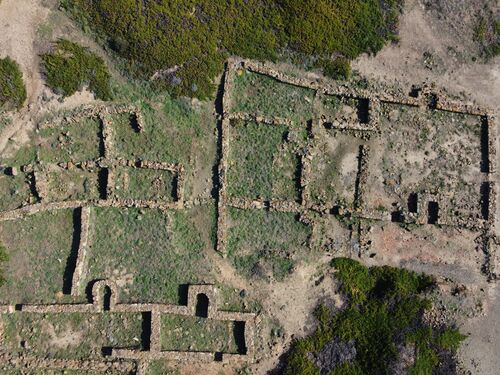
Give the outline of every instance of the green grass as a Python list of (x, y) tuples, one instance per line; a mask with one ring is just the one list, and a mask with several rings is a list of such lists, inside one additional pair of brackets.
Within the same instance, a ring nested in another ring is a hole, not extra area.
[(293, 119), (297, 122), (304, 122), (312, 118), (313, 102), (315, 92), (312, 90), (279, 82), (273, 78), (268, 76), (244, 70), (238, 70), (234, 82), (234, 87), (232, 91), (232, 105), (230, 109), (233, 112), (242, 112)]
[(48, 86), (56, 92), (66, 96), (70, 96), (87, 85), (97, 98), (103, 100), (107, 100), (111, 99), (110, 83), (110, 75), (103, 59), (88, 49), (68, 40), (60, 39), (54, 43), (53, 51), (41, 56)]
[(158, 170), (139, 168), (116, 168), (115, 175), (114, 195), (119, 198), (151, 200), (173, 201), (175, 196), (174, 185), (175, 174), (169, 171)]
[(22, 73), (18, 64), (9, 57), (6, 57), (0, 60), (0, 111), (3, 109), (9, 110), (14, 109), (20, 109), (26, 100), (27, 94)]
[(107, 208), (95, 208), (92, 213), (92, 224), (89, 243), (89, 259), (87, 279), (89, 281), (101, 278), (110, 278), (122, 283), (120, 300), (125, 301), (159, 302), (177, 304), (179, 300), (179, 285), (200, 282), (210, 274), (210, 264), (204, 254), (205, 243), (201, 240), (201, 235), (189, 216), (189, 212), (163, 212), (159, 210), (150, 210)]
[[(26, 355), (48, 358), (81, 359), (102, 359), (101, 347), (141, 348), (142, 318), (141, 313), (112, 313), (106, 312), (102, 314), (79, 313), (45, 314), (41, 315), (32, 313), (11, 314), (1, 315), (0, 320), (3, 324), (2, 341), (0, 345), (10, 352), (21, 352)], [(20, 341), (25, 341), (28, 347), (24, 350), (20, 346)]]
[(49, 163), (56, 163), (72, 161), (73, 162), (79, 162), (97, 159), (100, 155), (101, 139), (100, 141), (101, 131), (101, 124), (99, 118), (88, 118), (75, 123), (68, 123), (64, 122), (59, 126), (55, 127), (43, 128), (39, 131), (39, 149), (38, 154), (40, 160)]
[(247, 277), (262, 277), (268, 274), (273, 275), (276, 279), (281, 280), (289, 274), (298, 260), (305, 258), (308, 252), (308, 240), (311, 233), (311, 228), (297, 220), (295, 213), (269, 212), (262, 210), (243, 210), (231, 208), (229, 212), (229, 219), (227, 252), (229, 258), (237, 269)]
[(399, 360), (399, 346), (415, 345), (416, 351), (414, 361), (409, 370), (409, 374), (432, 374), (439, 364), (440, 357), (456, 350), (464, 337), (455, 329), (445, 328), (441, 334), (439, 329), (431, 326), (423, 320), (422, 313), (432, 306), (429, 301), (421, 297), (422, 293), (433, 287), (434, 282), (431, 277), (405, 270), (386, 266), (368, 268), (353, 260), (345, 258), (336, 258), (331, 263), (336, 270), (335, 277), (341, 282), (341, 290), (348, 298), (347, 306), (335, 314), (322, 304), (316, 309), (315, 316), (318, 321), (318, 327), (312, 335), (294, 341), (284, 372), (285, 375), (320, 374), (320, 370), (307, 353), (319, 353), (332, 340), (343, 342), (354, 342), (356, 351), (354, 359), (338, 363), (330, 370), (332, 374), (379, 374), (388, 373), (389, 365)]
[(248, 198), (295, 200), (299, 199), (296, 187), (296, 172), (300, 165), (297, 156), (289, 149), (289, 144), (285, 144), (285, 149), (281, 148), (288, 134), (288, 128), (284, 126), (278, 126), (248, 122), (242, 124), (238, 123), (232, 126), (228, 158), (229, 162), (227, 173), (227, 191), (229, 196)]
[(180, 351), (238, 353), (238, 350), (233, 333), (234, 325), (234, 321), (220, 321), (209, 319), (190, 316), (172, 315), (164, 314), (161, 318), (162, 329), (161, 332), (161, 344), (162, 350), (169, 350)]
[(4, 285), (6, 281), (5, 276), (4, 264), (8, 262), (10, 258), (8, 254), (6, 249), (0, 241), (0, 287)]
[(168, 365), (165, 360), (154, 360), (149, 363), (148, 368), (146, 372), (146, 375), (180, 375), (180, 373), (178, 369), (169, 368)]
[(224, 284), (218, 284), (217, 287), (219, 295), (219, 309), (223, 311), (240, 312), (250, 312), (257, 313), (262, 310), (262, 306), (260, 302), (248, 295), (249, 292), (236, 289)]
[(144, 2), (137, 0), (122, 0), (111, 2), (90, 2), (83, 0), (64, 0), (63, 5), (84, 29), (90, 29), (97, 33), (103, 42), (128, 62), (128, 70), (137, 76), (147, 77), (159, 69), (172, 68), (161, 82), (172, 94), (202, 97), (212, 96), (215, 90), (213, 80), (223, 69), (222, 61), (229, 55), (234, 55), (265, 60), (286, 59), (291, 55), (301, 63), (320, 57), (326, 60), (336, 53), (351, 59), (364, 52), (373, 53), (379, 51), (387, 40), (394, 40), (400, 4), (399, 0), (366, 0), (353, 2), (348, 0), (330, 1), (326, 0), (237, 0), (230, 2), (165, 0), (158, 2)]
[(4, 245), (9, 261), (5, 266), (4, 271), (6, 282), (0, 289), (0, 303), (49, 303), (57, 301), (56, 294), (62, 292), (66, 264), (71, 252), (73, 240), (73, 210), (60, 210), (59, 211), (39, 213), (26, 218), (13, 221), (5, 221), (0, 223), (0, 240)]
[(16, 176), (7, 175), (3, 173), (0, 173), (0, 211), (6, 211), (15, 209), (21, 207), (25, 203), (29, 201), (31, 194), (28, 178), (23, 172), (17, 172), (20, 173)]
[[(110, 116), (112, 122), (114, 149), (112, 156), (130, 159), (137, 159), (154, 160), (188, 165), (194, 148), (198, 147), (197, 152), (206, 152), (205, 142), (211, 139), (216, 122), (212, 115), (213, 109), (212, 104), (203, 102), (193, 106), (188, 100), (180, 99), (174, 99), (164, 93), (160, 94), (149, 85), (127, 84), (113, 86), (114, 95), (117, 99), (135, 104), (141, 109), (145, 120), (145, 130), (139, 133), (134, 130), (131, 123), (129, 114), (114, 115)], [(211, 157), (204, 156), (209, 160)]]
[(60, 170), (56, 172), (49, 172), (47, 175), (47, 195), (44, 199), (44, 201), (51, 202), (56, 202), (70, 200), (91, 200), (100, 198), (99, 176), (97, 170), (91, 171), (82, 170), (78, 168), (76, 168), (69, 170)]

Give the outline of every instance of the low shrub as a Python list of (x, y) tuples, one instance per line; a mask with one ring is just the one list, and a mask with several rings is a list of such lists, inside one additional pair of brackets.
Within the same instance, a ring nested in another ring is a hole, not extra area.
[(317, 65), (323, 69), (323, 75), (327, 76), (336, 80), (346, 80), (350, 78), (351, 72), (351, 68), (349, 60), (343, 57), (339, 57), (333, 60), (327, 59), (322, 59), (318, 60)]
[[(430, 302), (419, 295), (433, 287), (435, 281), (429, 276), (387, 266), (368, 268), (353, 260), (345, 258), (335, 258), (330, 264), (337, 269), (335, 275), (341, 284), (341, 291), (349, 297), (347, 307), (335, 314), (321, 304), (314, 313), (318, 323), (316, 331), (310, 336), (295, 340), (286, 362), (284, 374), (289, 375), (312, 375), (327, 373), (335, 375), (353, 374), (381, 374), (388, 373), (390, 365), (399, 359), (399, 348), (407, 345), (415, 345), (415, 356), (413, 364), (408, 369), (409, 374), (430, 374), (439, 365), (441, 356), (456, 351), (464, 337), (459, 331), (453, 328), (445, 328), (441, 333), (423, 320), (423, 312), (431, 307)], [(319, 368), (314, 360), (328, 344), (333, 342), (343, 344), (354, 343), (354, 349), (350, 355), (343, 352), (338, 359), (332, 359), (327, 368)]]
[(111, 99), (110, 81), (110, 75), (103, 59), (98, 56), (86, 48), (65, 39), (60, 39), (55, 44), (52, 52), (42, 55), (42, 60), (48, 86), (56, 92), (68, 97), (81, 89), (84, 85), (88, 85), (89, 89), (94, 93), (96, 97), (103, 100), (107, 100)]
[(14, 109), (20, 109), (26, 100), (27, 96), (25, 85), (24, 85), (22, 73), (18, 64), (9, 57), (6, 57), (0, 60), (0, 110), (5, 109), (9, 110)]
[[(401, 0), (283, 0), (236, 0), (226, 1), (164, 0), (158, 1), (122, 0), (112, 1), (64, 0), (62, 4), (82, 25), (84, 29), (92, 29), (105, 40), (109, 47), (129, 62), (129, 71), (145, 78), (160, 70), (164, 85), (174, 94), (201, 97), (213, 96), (215, 89), (212, 79), (222, 72), (222, 62), (228, 55), (237, 55), (247, 58), (271, 60), (293, 56), (301, 63), (306, 63), (310, 56), (328, 59), (335, 54), (351, 59), (364, 52), (374, 53), (380, 50), (386, 41), (394, 39)], [(341, 72), (347, 73), (345, 62)], [(327, 65), (327, 74), (334, 68)]]

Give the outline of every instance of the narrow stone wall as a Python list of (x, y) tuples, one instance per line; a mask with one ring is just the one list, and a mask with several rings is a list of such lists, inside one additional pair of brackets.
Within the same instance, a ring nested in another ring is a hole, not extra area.
[(73, 274), (72, 279), (71, 295), (76, 296), (80, 295), (81, 287), (81, 283), (84, 278), (84, 273), (87, 267), (87, 255), (88, 241), (90, 221), (91, 209), (90, 207), (82, 207), (80, 210), (81, 214), (80, 219), (80, 240), (79, 244), (75, 269)]

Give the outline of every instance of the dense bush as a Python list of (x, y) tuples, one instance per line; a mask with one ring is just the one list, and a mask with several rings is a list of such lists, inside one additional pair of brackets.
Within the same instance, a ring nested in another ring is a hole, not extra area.
[(0, 110), (5, 109), (20, 109), (23, 105), (27, 96), (26, 90), (21, 72), (19, 66), (15, 61), (8, 57), (0, 60)]
[(111, 48), (129, 61), (131, 71), (146, 77), (162, 69), (163, 81), (174, 94), (204, 97), (212, 95), (214, 88), (212, 80), (222, 69), (222, 61), (231, 54), (249, 58), (273, 60), (290, 52), (297, 58), (309, 56), (327, 62), (333, 54), (351, 59), (364, 52), (373, 53), (381, 49), (386, 40), (394, 38), (400, 0), (231, 0), (221, 1), (199, 0), (160, 0), (156, 1), (124, 0), (107, 1), (91, 0), (63, 0), (63, 6), (86, 27), (92, 28), (105, 38)]
[(354, 343), (354, 357), (348, 360), (340, 358), (328, 370), (332, 375), (347, 374), (385, 374), (393, 362), (398, 360), (398, 349), (406, 345), (413, 345), (415, 349), (414, 363), (408, 370), (410, 374), (430, 374), (439, 364), (440, 357), (445, 353), (455, 351), (465, 337), (453, 328), (436, 329), (428, 325), (422, 318), (422, 313), (431, 306), (429, 301), (418, 295), (433, 286), (434, 282), (429, 276), (387, 266), (368, 268), (353, 260), (345, 258), (337, 258), (332, 261), (332, 266), (336, 268), (336, 276), (340, 282), (341, 290), (349, 298), (346, 308), (333, 315), (326, 306), (320, 305), (314, 314), (318, 322), (317, 330), (310, 336), (295, 341), (287, 359), (284, 374), (289, 375), (317, 375), (323, 373), (311, 359), (323, 350), (327, 344), (334, 342), (341, 343)]
[(319, 59), (316, 64), (318, 66), (323, 68), (323, 73), (327, 76), (337, 80), (344, 80), (349, 78), (351, 74), (351, 69), (349, 60), (344, 57), (339, 57), (333, 60), (331, 59)]
[(110, 85), (109, 81), (110, 77), (108, 70), (103, 60), (98, 56), (84, 47), (64, 39), (61, 39), (56, 42), (52, 52), (42, 55), (42, 59), (48, 86), (57, 92), (69, 97), (70, 96), (87, 84), (89, 88), (99, 99), (108, 100), (111, 98)]

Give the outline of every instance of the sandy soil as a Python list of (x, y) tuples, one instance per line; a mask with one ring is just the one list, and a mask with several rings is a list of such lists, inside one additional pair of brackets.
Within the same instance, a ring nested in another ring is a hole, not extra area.
[[(404, 13), (400, 19), (399, 43), (387, 46), (375, 56), (363, 55), (354, 62), (353, 67), (363, 75), (387, 81), (398, 81), (407, 85), (430, 82), (447, 89), (452, 93), (458, 94), (463, 91), (471, 98), (482, 104), (498, 110), (500, 103), (500, 93), (498, 89), (500, 85), (500, 56), (486, 63), (472, 63), (471, 58), (478, 53), (471, 46), (472, 33), (470, 22), (466, 16), (471, 16), (467, 9), (460, 9), (463, 14), (461, 20), (465, 23), (462, 28), (463, 33), (459, 32), (449, 24), (457, 20), (439, 19), (425, 8), (422, 1), (412, 0), (407, 0)], [(429, 69), (424, 62), (423, 55), (425, 51), (431, 53), (435, 61), (435, 68)], [(471, 4), (454, 1), (458, 8), (460, 3), (465, 3), (464, 7)], [(479, 0), (469, 3), (481, 3)], [(435, 3), (447, 2), (442, 0)]]

